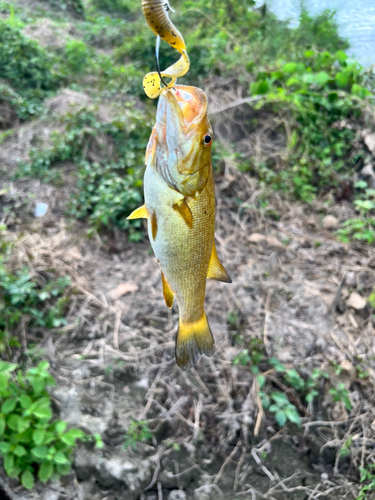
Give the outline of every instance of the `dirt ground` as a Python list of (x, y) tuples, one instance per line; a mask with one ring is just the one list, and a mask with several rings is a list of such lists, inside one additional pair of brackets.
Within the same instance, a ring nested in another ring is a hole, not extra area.
[[(27, 263), (35, 274), (52, 270), (72, 280), (66, 327), (39, 332), (38, 342), (59, 384), (53, 391), (56, 415), (90, 434), (100, 433), (105, 447), (97, 450), (93, 444), (80, 444), (71, 475), (30, 493), (1, 475), (2, 488), (12, 500), (28, 499), (59, 500), (169, 500), (330, 499), (357, 499), (360, 467), (374, 462), (374, 409), (375, 323), (365, 302), (375, 283), (375, 247), (360, 243), (344, 245), (333, 234), (339, 222), (354, 216), (349, 204), (330, 203), (328, 197), (308, 205), (284, 201), (277, 193), (260, 190), (256, 180), (228, 165), (216, 179), (217, 209), (217, 250), (234, 283), (207, 282), (206, 311), (215, 340), (216, 352), (212, 358), (202, 357), (194, 368), (183, 373), (174, 361), (174, 343), (178, 314), (175, 304), (170, 312), (163, 300), (160, 273), (146, 237), (138, 244), (130, 244), (120, 232), (86, 237), (86, 227), (66, 219), (65, 208), (73, 182), (57, 187), (28, 179), (16, 182), (6, 178), (0, 180), (0, 191), (6, 184), (8, 192), (1, 197), (2, 219), (18, 246), (12, 261), (17, 266)], [(302, 425), (289, 424), (279, 428), (271, 414), (262, 408), (258, 383), (248, 366), (233, 363), (237, 356), (255, 339), (260, 339), (267, 357), (273, 357), (307, 377), (315, 367), (328, 371), (330, 378), (320, 384), (316, 400), (304, 408), (293, 389), (283, 386), (274, 373), (266, 373), (269, 386), (285, 391), (292, 402), (298, 401)], [(123, 442), (133, 420), (146, 422), (153, 436), (149, 441), (124, 449)], [(352, 409), (349, 413), (342, 401), (334, 402), (328, 389), (341, 381), (349, 392)], [(38, 219), (33, 216), (36, 202), (48, 203), (47, 216)], [(365, 380), (358, 377), (357, 365), (370, 374)], [(350, 439), (349, 456), (339, 452)], [(3, 163), (11, 158), (4, 148), (0, 155)], [(267, 207), (259, 209), (258, 198), (267, 199)], [(27, 140), (27, 128), (20, 131)]]

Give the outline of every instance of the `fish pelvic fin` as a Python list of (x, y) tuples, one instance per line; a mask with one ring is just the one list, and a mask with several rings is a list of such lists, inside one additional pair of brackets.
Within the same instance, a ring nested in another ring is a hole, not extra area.
[(184, 200), (178, 202), (173, 205), (173, 209), (179, 213), (185, 222), (187, 226), (191, 229), (193, 228), (193, 216), (190, 208), (185, 199), (182, 199)]
[(180, 320), (177, 334), (176, 345), (176, 362), (184, 371), (197, 362), (201, 354), (212, 356), (214, 353), (214, 340), (205, 313), (203, 315), (198, 321), (187, 323)]
[(170, 286), (163, 273), (162, 271), (161, 273), (162, 282), (163, 288), (163, 293), (166, 304), (168, 308), (172, 307), (175, 294), (172, 290)]
[(149, 213), (145, 205), (143, 205), (132, 212), (127, 218), (128, 219), (137, 219), (144, 218), (148, 219), (149, 217)]
[(227, 272), (221, 263), (216, 250), (215, 243), (214, 243), (210, 259), (208, 271), (207, 278), (228, 283), (232, 283), (232, 280), (227, 273)]

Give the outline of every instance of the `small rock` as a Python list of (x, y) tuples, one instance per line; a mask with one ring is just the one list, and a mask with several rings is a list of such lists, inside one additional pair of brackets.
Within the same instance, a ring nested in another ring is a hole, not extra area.
[(368, 133), (364, 135), (364, 141), (367, 147), (373, 156), (374, 154), (375, 156), (375, 133)]
[(185, 492), (181, 490), (172, 490), (168, 496), (168, 500), (186, 500), (187, 497)]
[(347, 306), (352, 308), (358, 311), (363, 310), (366, 306), (366, 299), (362, 297), (357, 293), (353, 292), (347, 300), (346, 302)]
[(339, 224), (339, 222), (337, 218), (331, 215), (328, 215), (322, 219), (322, 223), (324, 228), (330, 230), (337, 229)]
[(34, 214), (35, 217), (43, 217), (46, 215), (48, 208), (48, 204), (44, 203), (37, 203)]
[(194, 491), (194, 500), (212, 500), (214, 499), (221, 498), (221, 496), (218, 492), (217, 487), (216, 489), (214, 485), (204, 485)]

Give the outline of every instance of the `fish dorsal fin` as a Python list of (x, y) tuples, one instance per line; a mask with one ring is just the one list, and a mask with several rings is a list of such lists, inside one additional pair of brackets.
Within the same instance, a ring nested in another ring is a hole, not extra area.
[(173, 205), (173, 209), (179, 213), (182, 217), (189, 228), (192, 229), (193, 227), (193, 216), (189, 206), (188, 205), (185, 198), (180, 201), (176, 203)]
[(162, 271), (161, 273), (162, 282), (163, 288), (163, 293), (166, 304), (168, 308), (171, 308), (173, 303), (175, 293), (172, 290), (163, 273)]
[(157, 224), (157, 218), (155, 213), (152, 209), (150, 212), (150, 215), (151, 229), (153, 240), (155, 241), (157, 234), (158, 225)]
[(132, 212), (127, 218), (128, 219), (132, 219), (149, 218), (149, 214), (147, 209), (145, 205), (142, 206)]
[(225, 269), (221, 263), (216, 251), (215, 243), (214, 243), (210, 259), (208, 272), (207, 274), (207, 278), (228, 283), (231, 283), (232, 281)]

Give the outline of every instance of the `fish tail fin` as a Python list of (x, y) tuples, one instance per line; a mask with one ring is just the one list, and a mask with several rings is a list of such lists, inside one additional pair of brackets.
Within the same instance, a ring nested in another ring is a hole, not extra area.
[(194, 364), (199, 358), (202, 353), (211, 357), (214, 353), (214, 340), (205, 313), (203, 315), (198, 321), (186, 323), (180, 320), (177, 334), (176, 345), (176, 360), (178, 365), (185, 370)]

